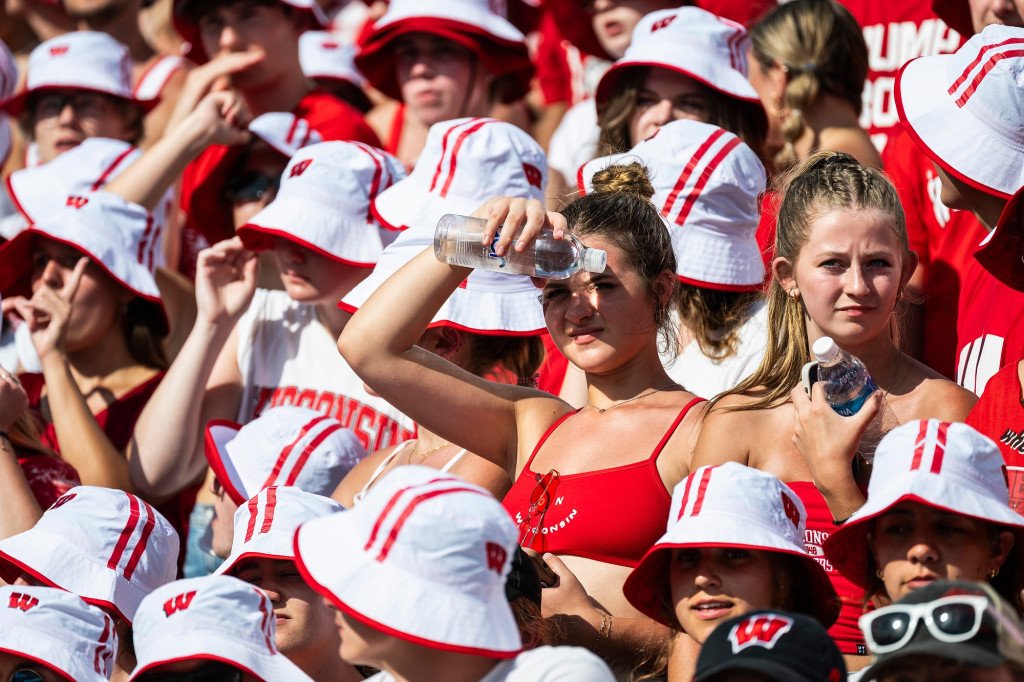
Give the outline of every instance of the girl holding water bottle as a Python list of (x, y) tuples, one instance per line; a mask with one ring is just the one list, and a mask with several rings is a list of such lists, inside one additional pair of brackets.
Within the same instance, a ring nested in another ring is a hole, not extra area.
[(663, 531), (671, 500), (669, 492), (684, 477), (695, 440), (699, 398), (667, 377), (659, 355), (659, 336), (669, 331), (667, 310), (675, 285), (675, 261), (669, 234), (649, 197), (653, 192), (644, 167), (634, 164), (601, 170), (594, 182), (596, 191), (571, 203), (562, 214), (546, 213), (540, 201), (496, 197), (474, 214), (488, 220), (480, 244), (492, 244), (498, 258), (527, 251), (546, 227), (557, 240), (575, 236), (584, 246), (605, 251), (607, 264), (602, 272), (579, 271), (565, 279), (536, 279), (548, 330), (560, 351), (587, 374), (587, 403), (581, 410), (534, 388), (489, 383), (414, 345), (439, 308), (471, 271), (468, 267), (440, 262), (429, 248), (393, 275), (358, 309), (339, 340), (339, 350), (364, 381), (376, 392), (432, 432), (504, 467), (515, 482), (503, 503), (520, 527), (520, 543), (541, 553), (558, 580), (544, 594), (544, 616), (565, 615), (565, 637), (631, 669), (639, 654), (667, 638), (669, 630), (639, 613), (621, 593), (625, 578)]
[[(734, 389), (716, 398), (705, 419), (690, 467), (736, 461), (775, 474), (800, 496), (809, 513), (806, 541), (820, 557), (820, 545), (836, 527), (862, 505), (869, 468), (856, 455), (861, 438), (884, 401), (893, 415), (889, 428), (911, 420), (934, 417), (949, 421), (962, 421), (977, 398), (900, 351), (896, 343), (895, 308), (916, 265), (917, 255), (909, 250), (903, 212), (895, 189), (882, 174), (858, 163), (852, 156), (837, 151), (814, 154), (793, 172), (780, 207), (768, 307), (768, 339), (766, 355), (756, 372)], [(854, 417), (841, 417), (828, 405), (820, 384), (814, 384), (808, 397), (801, 385), (801, 367), (811, 359), (811, 344), (825, 336), (862, 361), (881, 390), (874, 393)], [(853, 671), (867, 664), (867, 651), (855, 622), (861, 611), (862, 591), (826, 565), (843, 602), (843, 612), (831, 632)]]

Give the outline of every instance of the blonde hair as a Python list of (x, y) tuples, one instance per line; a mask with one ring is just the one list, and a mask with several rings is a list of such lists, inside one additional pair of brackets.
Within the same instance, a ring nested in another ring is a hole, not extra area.
[(789, 75), (780, 103), (775, 106), (790, 113), (783, 123), (782, 134), (787, 144), (775, 157), (776, 166), (781, 172), (791, 168), (798, 162), (793, 144), (804, 131), (803, 113), (813, 105), (821, 94), (830, 94), (850, 102), (858, 116), (862, 108), (862, 92), (868, 71), (868, 52), (861, 28), (849, 10), (835, 0), (795, 0), (778, 6), (763, 17), (750, 31), (752, 55), (765, 70), (780, 62)]
[(677, 288), (674, 302), (681, 318), (691, 330), (702, 354), (709, 358), (720, 360), (735, 354), (738, 348), (741, 326), (752, 316), (752, 305), (764, 295), (760, 291), (746, 292), (724, 291), (685, 283), (681, 283)]
[[(787, 180), (777, 221), (775, 251), (777, 257), (785, 258), (794, 266), (810, 235), (811, 223), (821, 216), (837, 210), (875, 210), (889, 217), (891, 226), (901, 245), (901, 255), (905, 261), (909, 254), (905, 217), (897, 192), (889, 180), (879, 171), (863, 166), (851, 155), (841, 152), (824, 151), (814, 154), (796, 169)], [(775, 407), (787, 401), (791, 390), (799, 382), (802, 366), (810, 360), (810, 355), (803, 303), (791, 297), (774, 275), (769, 288), (767, 318), (768, 340), (764, 357), (754, 374), (729, 391), (713, 398), (712, 405), (725, 396), (760, 389), (764, 392), (758, 399), (732, 409), (743, 410)], [(896, 335), (895, 325), (890, 323), (890, 334)]]

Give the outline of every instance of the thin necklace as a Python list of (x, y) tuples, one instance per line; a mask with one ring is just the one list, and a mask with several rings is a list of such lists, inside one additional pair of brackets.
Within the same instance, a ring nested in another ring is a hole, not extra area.
[(410, 450), (408, 461), (409, 465), (412, 463), (412, 459), (414, 455), (418, 457), (420, 462), (424, 461), (428, 455), (447, 446), (451, 445), (451, 442), (445, 441), (441, 444), (422, 453), (415, 453), (416, 447), (419, 443), (417, 439), (416, 445)]
[(621, 401), (603, 409), (598, 407), (588, 400), (587, 405), (602, 413), (620, 406), (640, 399), (654, 394), (674, 386), (678, 386), (680, 384), (673, 382), (662, 387), (645, 392), (626, 400)]

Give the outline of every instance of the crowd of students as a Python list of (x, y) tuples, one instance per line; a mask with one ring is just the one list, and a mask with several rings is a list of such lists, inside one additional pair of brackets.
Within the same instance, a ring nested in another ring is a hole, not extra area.
[[(1024, 680), (1024, 330), (1024, 107), (1024, 2), (1013, 0), (862, 1), (486, 0), (9, 0), (0, 15), (0, 305), (0, 682), (102, 681), (663, 681)], [(549, 235), (604, 252), (605, 270), (549, 279), (462, 266), (434, 253), (435, 226), (446, 213), (481, 218), (481, 252), (503, 263)], [(824, 336), (861, 360), (879, 387), (853, 416), (839, 416), (803, 370)]]

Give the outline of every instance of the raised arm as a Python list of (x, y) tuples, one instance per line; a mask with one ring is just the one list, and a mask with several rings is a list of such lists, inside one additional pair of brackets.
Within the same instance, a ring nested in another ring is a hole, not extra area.
[(42, 511), (32, 491), (21, 467), (12, 441), (7, 434), (25, 411), (28, 405), (27, 395), (16, 378), (4, 369), (0, 367), (0, 431), (4, 434), (0, 436), (0, 540), (30, 529), (42, 515)]
[[(339, 339), (338, 348), (349, 364), (375, 392), (430, 431), (498, 464), (515, 477), (522, 435), (532, 444), (553, 420), (571, 408), (559, 399), (537, 390), (494, 383), (475, 376), (415, 345), (442, 304), (472, 270), (439, 262), (428, 248), (384, 282), (353, 316)], [(543, 226), (552, 224), (539, 201), (498, 199), (487, 203), (476, 214), (489, 220), (485, 239), (490, 240), (500, 226), (503, 230), (495, 252), (506, 253), (519, 225), (526, 220), (516, 248), (533, 240)]]

